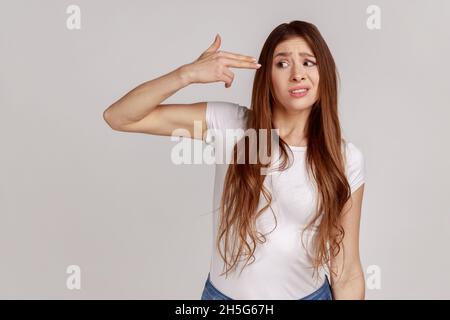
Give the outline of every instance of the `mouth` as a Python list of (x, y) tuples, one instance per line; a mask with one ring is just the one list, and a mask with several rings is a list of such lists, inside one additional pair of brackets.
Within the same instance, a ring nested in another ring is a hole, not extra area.
[(297, 89), (289, 90), (290, 97), (291, 96), (295, 98), (300, 98), (306, 96), (309, 90), (309, 88), (301, 88)]

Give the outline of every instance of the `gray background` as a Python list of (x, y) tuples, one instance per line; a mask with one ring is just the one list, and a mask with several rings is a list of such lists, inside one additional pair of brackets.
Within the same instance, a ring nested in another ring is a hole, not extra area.
[[(305, 20), (316, 24), (330, 47), (341, 75), (340, 112), (344, 135), (364, 152), (367, 174), (361, 226), (361, 257), (364, 269), (374, 264), (381, 268), (381, 290), (367, 290), (367, 299), (422, 298), (450, 298), (449, 217), (448, 193), (450, 176), (449, 127), (449, 59), (450, 1), (426, 1), (200, 1), (0, 1), (0, 147), (0, 298), (117, 299), (199, 299), (209, 269), (211, 244), (211, 210), (214, 169), (212, 165), (173, 165), (170, 159), (170, 150), (176, 143), (165, 137), (111, 131), (101, 114), (111, 103), (142, 82), (158, 77), (197, 58), (213, 41), (217, 32), (222, 36), (222, 50), (258, 56), (266, 37), (278, 24), (294, 20)], [(191, 85), (179, 91), (163, 103), (223, 100), (249, 106), (254, 70), (233, 69), (236, 75), (232, 88), (225, 89), (223, 83)], [(66, 289), (66, 267), (73, 264), (81, 266), (81, 290)], [(366, 9), (371, 3), (381, 7), (381, 30), (368, 30)], [(72, 3), (81, 7), (81, 30), (68, 30), (66, 9)]]

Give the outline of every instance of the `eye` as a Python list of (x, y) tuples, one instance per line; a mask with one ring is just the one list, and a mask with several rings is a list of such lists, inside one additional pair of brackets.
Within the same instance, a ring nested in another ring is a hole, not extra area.
[(277, 63), (277, 66), (280, 68), (282, 68), (282, 64), (284, 63), (288, 63), (285, 61), (281, 61)]
[(308, 60), (305, 61), (311, 63), (310, 67), (311, 66), (315, 66), (317, 64), (315, 62)]
[[(307, 66), (311, 67), (316, 66), (316, 63), (310, 60), (305, 60), (305, 63), (311, 63), (308, 65)], [(287, 63), (287, 61), (281, 61), (277, 63), (277, 65), (279, 68), (283, 68), (283, 63)]]

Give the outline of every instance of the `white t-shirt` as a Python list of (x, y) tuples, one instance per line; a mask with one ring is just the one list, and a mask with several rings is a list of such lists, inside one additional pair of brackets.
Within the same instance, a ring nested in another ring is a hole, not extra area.
[[(224, 263), (216, 247), (216, 240), (219, 223), (218, 217), (225, 175), (229, 164), (224, 160), (216, 162), (213, 204), (213, 234), (212, 253), (210, 269), (210, 280), (215, 287), (230, 298), (237, 300), (250, 299), (277, 299), (296, 300), (306, 296), (318, 289), (323, 283), (326, 272), (323, 268), (319, 269), (319, 278), (313, 276), (313, 269), (311, 263), (301, 242), (301, 232), (314, 213), (317, 199), (315, 184), (308, 178), (305, 163), (306, 147), (290, 146), (294, 156), (294, 161), (289, 169), (265, 176), (264, 184), (273, 196), (271, 207), (267, 208), (257, 220), (257, 228), (262, 234), (266, 234), (266, 243), (257, 244), (254, 254), (256, 260), (251, 264), (247, 264), (239, 276), (241, 269), (245, 262), (238, 263), (237, 269), (225, 276), (220, 274), (224, 271)], [(215, 147), (216, 155), (219, 143), (215, 139), (213, 130), (236, 129), (246, 129), (246, 118), (249, 109), (234, 103), (218, 101), (212, 101), (207, 103), (206, 115), (207, 131), (206, 143)], [(347, 141), (346, 150), (347, 163), (346, 168), (347, 178), (353, 192), (364, 183), (364, 159), (360, 150), (351, 143)], [(311, 241), (315, 231), (306, 230), (303, 235), (304, 245), (313, 256)], [(231, 154), (235, 142), (227, 140), (222, 149), (227, 153)], [(258, 210), (268, 203), (261, 193)], [(274, 215), (278, 222), (274, 231), (275, 224)]]

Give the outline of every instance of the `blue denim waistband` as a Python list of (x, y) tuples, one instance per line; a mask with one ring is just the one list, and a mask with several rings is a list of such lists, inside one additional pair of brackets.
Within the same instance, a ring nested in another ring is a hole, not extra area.
[[(214, 286), (210, 280), (210, 272), (208, 275), (204, 288), (202, 295), (201, 300), (234, 300), (223, 293)], [(327, 275), (325, 275), (325, 280), (321, 287), (312, 293), (298, 300), (333, 300), (331, 288)]]

